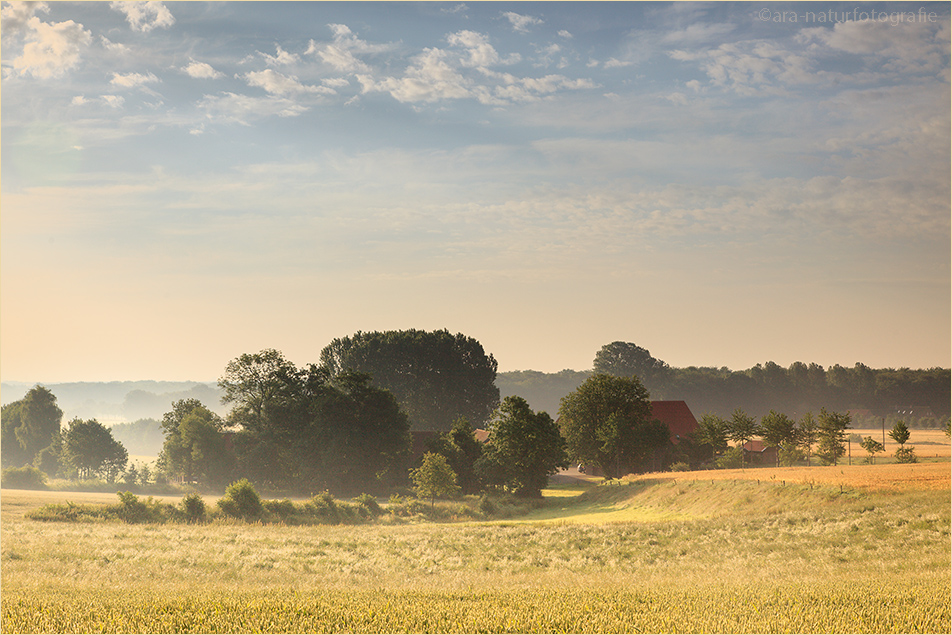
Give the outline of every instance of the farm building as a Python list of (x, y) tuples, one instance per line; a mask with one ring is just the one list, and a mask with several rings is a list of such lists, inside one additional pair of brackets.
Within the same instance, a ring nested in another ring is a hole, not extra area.
[(746, 464), (753, 465), (775, 466), (778, 462), (778, 449), (775, 447), (767, 447), (762, 440), (751, 440), (743, 445), (744, 459)]

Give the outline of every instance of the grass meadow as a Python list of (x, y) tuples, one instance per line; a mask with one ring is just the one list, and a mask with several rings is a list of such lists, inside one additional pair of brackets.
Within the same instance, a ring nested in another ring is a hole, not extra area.
[(411, 520), (354, 526), (287, 526), (218, 521), (206, 525), (40, 522), (25, 519), (24, 513), (50, 502), (115, 503), (116, 495), (3, 490), (0, 504), (3, 632), (762, 632), (950, 633), (950, 464), (945, 462), (741, 470), (643, 475), (607, 484), (576, 482), (545, 491), (547, 504), (523, 517), (497, 521), (437, 523)]

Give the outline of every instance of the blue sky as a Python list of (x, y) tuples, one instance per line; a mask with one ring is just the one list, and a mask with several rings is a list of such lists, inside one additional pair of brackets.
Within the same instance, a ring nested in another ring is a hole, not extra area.
[(0, 253), (0, 366), (4, 380), (215, 379), (232, 357), (267, 347), (279, 348), (296, 364), (315, 362), (329, 340), (361, 330), (448, 328), (477, 338), (505, 370), (587, 369), (603, 343), (632, 340), (673, 366), (714, 365), (742, 369), (760, 362), (926, 367), (950, 365), (950, 32), (948, 3), (633, 3), (6, 2), (2, 3), (2, 249)]

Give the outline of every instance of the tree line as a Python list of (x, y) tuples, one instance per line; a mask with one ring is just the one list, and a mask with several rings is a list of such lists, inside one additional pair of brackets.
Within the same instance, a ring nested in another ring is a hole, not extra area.
[(907, 425), (918, 427), (940, 427), (950, 416), (952, 376), (950, 369), (936, 368), (925, 369), (893, 368), (873, 369), (861, 363), (846, 367), (837, 364), (826, 368), (816, 363), (795, 362), (785, 367), (771, 361), (743, 370), (732, 370), (726, 367), (672, 367), (643, 348), (631, 342), (616, 341), (605, 345), (596, 354), (591, 371), (564, 370), (558, 373), (523, 371), (500, 373), (496, 381), (502, 394), (521, 394), (535, 407), (554, 410), (562, 397), (572, 391), (593, 373), (639, 377), (655, 399), (683, 400), (697, 413), (710, 413), (729, 418), (737, 407), (759, 418), (773, 409), (798, 416), (824, 408), (840, 411), (863, 412), (853, 417), (863, 417), (871, 425), (885, 418), (891, 425), (901, 418)]
[[(595, 372), (559, 401), (556, 421), (545, 410), (534, 410), (525, 398), (512, 394), (500, 400), (495, 386), (496, 362), (477, 341), (460, 334), (411, 330), (364, 333), (334, 341), (321, 352), (321, 362), (298, 368), (274, 348), (239, 356), (228, 363), (218, 385), (230, 411), (223, 418), (195, 397), (176, 400), (162, 418), (163, 445), (155, 471), (128, 466), (126, 449), (98, 421), (75, 419), (61, 430), (62, 413), (49, 389), (37, 385), (21, 400), (3, 407), (2, 456), (4, 467), (31, 464), (50, 475), (147, 482), (151, 478), (167, 478), (216, 490), (242, 477), (273, 491), (356, 493), (390, 491), (411, 486), (420, 492), (473, 493), (500, 488), (524, 496), (538, 496), (551, 474), (573, 462), (593, 466), (609, 477), (676, 466), (698, 468), (744, 466), (743, 444), (757, 437), (778, 451), (778, 462), (790, 464), (815, 457), (834, 465), (842, 455), (851, 416), (825, 407), (794, 419), (773, 409), (759, 417), (736, 407), (728, 418), (710, 411), (700, 418), (698, 431), (675, 444), (665, 423), (653, 419), (649, 385), (670, 381), (670, 368), (633, 343), (611, 343), (596, 354)], [(422, 450), (414, 451), (414, 428), (437, 432)], [(484, 443), (476, 440), (477, 427), (489, 431)]]

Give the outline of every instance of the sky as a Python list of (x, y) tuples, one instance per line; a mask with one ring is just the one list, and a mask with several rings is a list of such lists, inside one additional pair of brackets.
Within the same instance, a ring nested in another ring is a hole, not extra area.
[(948, 3), (314, 2), (3, 2), (0, 162), (0, 373), (6, 381), (213, 380), (238, 355), (274, 347), (297, 365), (314, 363), (330, 340), (360, 331), (443, 328), (477, 338), (503, 371), (588, 369), (602, 344), (631, 341), (673, 366), (725, 366), (739, 370), (767, 361), (919, 368), (950, 367), (950, 24)]

